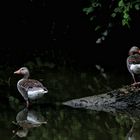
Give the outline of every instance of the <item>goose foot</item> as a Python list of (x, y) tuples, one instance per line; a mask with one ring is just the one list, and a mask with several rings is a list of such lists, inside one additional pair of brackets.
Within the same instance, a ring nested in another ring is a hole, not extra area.
[(131, 85), (136, 87), (138, 87), (136, 88), (140, 87), (140, 82), (135, 82)]

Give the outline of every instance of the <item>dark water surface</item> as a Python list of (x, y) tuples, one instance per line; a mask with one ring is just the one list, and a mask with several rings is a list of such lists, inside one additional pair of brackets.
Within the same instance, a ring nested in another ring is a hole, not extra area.
[[(72, 99), (77, 98), (98, 94), (104, 93), (127, 84), (131, 81), (130, 79), (126, 80), (127, 78), (122, 74), (113, 73), (95, 72), (95, 73), (88, 71), (89, 72), (81, 71), (70, 71), (64, 70), (47, 72), (42, 69), (39, 75), (35, 70), (31, 77), (42, 81), (44, 85), (46, 85), (49, 91), (42, 99), (38, 101), (33, 103), (29, 109), (25, 108), (25, 102), (21, 96), (18, 92), (16, 88), (16, 83), (19, 77), (15, 76), (11, 77), (10, 84), (6, 86), (1, 86), (0, 93), (0, 111), (1, 109), (0, 117), (0, 139), (3, 140), (17, 139), (38, 140), (82, 140), (125, 140), (127, 139), (140, 140), (140, 126), (139, 115), (135, 116), (130, 113), (122, 113), (124, 114), (116, 113), (98, 112), (93, 110), (75, 109), (61, 105), (62, 102)], [(133, 125), (132, 133), (129, 133)]]

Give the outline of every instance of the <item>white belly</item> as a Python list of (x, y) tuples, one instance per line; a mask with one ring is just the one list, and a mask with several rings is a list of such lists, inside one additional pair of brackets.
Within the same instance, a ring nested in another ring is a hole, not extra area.
[(28, 98), (32, 100), (34, 100), (40, 98), (46, 93), (48, 92), (41, 88), (37, 90), (29, 90), (28, 93)]
[(133, 64), (130, 66), (130, 70), (134, 72), (136, 74), (140, 74), (140, 64)]

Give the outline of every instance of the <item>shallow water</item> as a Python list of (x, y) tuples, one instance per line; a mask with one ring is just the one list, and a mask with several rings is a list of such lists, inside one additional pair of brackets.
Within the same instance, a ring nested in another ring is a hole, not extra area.
[[(8, 88), (4, 86), (1, 86), (0, 95), (0, 111), (1, 109), (0, 118), (0, 135), (2, 140), (16, 139), (39, 140), (72, 140), (70, 139), (77, 140), (102, 140), (100, 139), (109, 140), (122, 140), (131, 139), (140, 140), (140, 127), (139, 114), (136, 116), (130, 112), (125, 113), (121, 113), (115, 112), (116, 113), (98, 112), (93, 110), (77, 109), (72, 108), (64, 106), (60, 103), (74, 98), (78, 98), (92, 95), (104, 93), (119, 87), (123, 85), (128, 84), (124, 75), (117, 75), (116, 73), (106, 74), (106, 77), (103, 73), (97, 72), (96, 73), (81, 71), (66, 71), (66, 70), (46, 72), (43, 69), (40, 74), (36, 75), (36, 71), (31, 75), (42, 82), (49, 90), (48, 94), (44, 96), (44, 98), (31, 104), (31, 106), (29, 109), (25, 108), (25, 102), (21, 96), (18, 92), (16, 88), (16, 83), (19, 78), (17, 77), (12, 77)], [(130, 134), (130, 131), (133, 125), (134, 128)], [(135, 110), (138, 112), (140, 110)]]

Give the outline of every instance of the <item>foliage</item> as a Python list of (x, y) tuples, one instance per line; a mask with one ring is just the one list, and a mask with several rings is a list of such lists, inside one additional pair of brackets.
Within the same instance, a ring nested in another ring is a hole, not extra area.
[[(136, 12), (140, 10), (140, 1), (138, 0), (115, 0), (117, 1), (113, 0), (104, 1), (100, 0), (89, 0), (90, 3), (88, 7), (83, 8), (83, 12), (85, 12), (85, 14), (89, 16), (91, 21), (95, 21), (93, 22), (95, 26), (95, 31), (96, 31), (104, 27), (107, 29), (111, 27), (115, 24), (120, 24), (118, 25), (130, 27), (130, 21), (131, 21), (133, 16)], [(105, 38), (101, 39), (103, 40)], [(99, 39), (98, 43), (100, 41)], [(104, 37), (106, 36), (102, 36)]]

